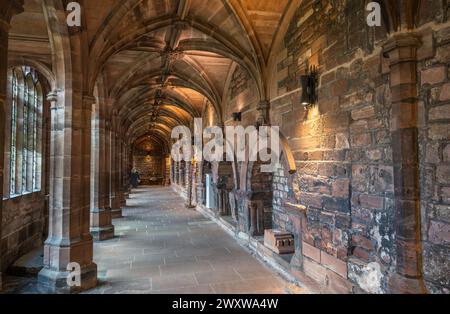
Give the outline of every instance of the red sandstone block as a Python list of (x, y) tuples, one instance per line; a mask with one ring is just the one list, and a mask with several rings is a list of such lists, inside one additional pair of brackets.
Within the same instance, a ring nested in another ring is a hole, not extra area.
[(304, 270), (306, 275), (322, 285), (325, 285), (327, 280), (327, 275), (326, 277), (327, 270), (325, 267), (314, 261), (305, 258), (303, 264)]
[(383, 197), (368, 195), (360, 195), (359, 200), (361, 207), (369, 209), (383, 209), (384, 207), (384, 199)]
[(353, 251), (353, 256), (354, 256), (364, 261), (369, 261), (370, 257), (370, 256), (369, 252), (359, 247), (355, 247)]
[(342, 260), (347, 260), (348, 258), (348, 248), (344, 247), (341, 247), (337, 248), (337, 257)]
[(327, 273), (328, 280), (328, 284), (323, 291), (323, 293), (338, 294), (348, 294), (352, 293), (352, 285), (348, 280), (343, 278), (337, 274), (332, 271), (328, 270)]
[(318, 262), (320, 262), (320, 250), (309, 244), (305, 242), (303, 242), (302, 245), (302, 251), (303, 255), (312, 259)]
[(444, 162), (450, 162), (450, 144), (447, 144), (443, 150), (443, 158)]
[(332, 195), (336, 197), (347, 198), (349, 197), (350, 181), (349, 179), (338, 179), (333, 183), (332, 188)]
[(332, 270), (344, 278), (347, 279), (348, 276), (347, 263), (341, 260), (322, 251), (321, 254), (321, 263), (326, 267)]
[(335, 80), (336, 76), (336, 75), (335, 71), (333, 71), (329, 73), (321, 76), (320, 81), (321, 79), (321, 84), (322, 86), (327, 84)]
[(352, 238), (352, 244), (355, 246), (357, 246), (365, 249), (369, 251), (373, 250), (373, 244), (371, 240), (361, 235), (353, 235)]
[(381, 160), (383, 156), (383, 150), (381, 149), (372, 149), (374, 150), (370, 150), (366, 151), (366, 155), (368, 159), (375, 161)]
[[(450, 83), (448, 83), (442, 86), (440, 97), (439, 100), (442, 101), (450, 100)], [(449, 48), (450, 50), (450, 47)]]
[(350, 115), (346, 112), (343, 112), (332, 115), (328, 116), (323, 118), (323, 122), (324, 126), (323, 131), (327, 133), (335, 133), (340, 130), (345, 131), (347, 131), (348, 126), (350, 122)]
[(450, 119), (450, 105), (443, 105), (445, 106), (440, 106), (430, 109), (429, 114), (429, 119), (432, 120), (439, 120)]
[(436, 244), (440, 244), (444, 245), (450, 243), (450, 224), (445, 223), (437, 221), (431, 221), (429, 230), (428, 235), (429, 233), (429, 240), (434, 243)]
[(351, 114), (353, 119), (354, 120), (358, 120), (367, 119), (375, 116), (375, 109), (373, 106), (369, 106), (361, 109), (353, 110)]
[(417, 53), (417, 59), (420, 60), (431, 58), (434, 56), (434, 50), (433, 33), (431, 29), (426, 29), (426, 30), (422, 32), (422, 42), (423, 44), (418, 48)]
[(447, 74), (446, 67), (444, 66), (437, 66), (439, 67), (434, 67), (429, 69), (423, 70), (421, 74), (421, 82), (422, 86), (426, 84), (434, 85), (442, 82), (446, 80)]
[(372, 143), (371, 135), (367, 133), (366, 134), (356, 135), (352, 136), (351, 142), (353, 147), (366, 147), (371, 145)]
[(450, 183), (450, 166), (444, 165), (437, 167), (437, 171), (436, 175), (437, 179), (440, 184), (444, 184), (446, 185)]
[(304, 204), (308, 204), (310, 206), (317, 208), (321, 208), (323, 204), (323, 199), (322, 195), (318, 194), (306, 193), (301, 192), (303, 193), (300, 193), (300, 196), (304, 203)]

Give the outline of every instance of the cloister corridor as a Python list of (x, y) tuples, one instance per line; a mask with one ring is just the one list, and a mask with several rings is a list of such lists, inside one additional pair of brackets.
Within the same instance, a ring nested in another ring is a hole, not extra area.
[[(94, 243), (94, 261), (98, 267), (99, 284), (97, 288), (84, 292), (91, 294), (229, 294), (271, 294), (292, 293), (293, 287), (268, 267), (254, 257), (235, 240), (217, 225), (194, 210), (186, 209), (181, 198), (171, 188), (161, 187), (141, 187), (133, 191), (123, 211), (123, 218), (114, 220), (116, 234), (115, 239)], [(27, 279), (7, 276), (4, 286), (7, 293), (37, 293), (37, 279)], [(301, 290), (296, 289), (296, 294)]]
[(450, 294), (450, 0), (75, 0), (0, 0), (0, 292), (13, 302), (14, 294), (129, 294), (159, 294), (152, 297), (163, 301), (163, 294), (213, 294), (212, 299), (221, 294), (286, 294), (280, 300), (294, 294)]

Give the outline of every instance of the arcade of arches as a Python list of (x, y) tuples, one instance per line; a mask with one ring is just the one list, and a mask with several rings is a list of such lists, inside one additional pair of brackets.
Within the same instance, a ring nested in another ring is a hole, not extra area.
[[(64, 0), (1, 0), (0, 9), (0, 184), (1, 283), (6, 288), (17, 261), (41, 247), (44, 261), (35, 279), (40, 292), (73, 292), (95, 288), (100, 276), (98, 253), (128, 234), (130, 216), (144, 215), (145, 209), (133, 205), (140, 196), (147, 205), (147, 228), (152, 222), (173, 221), (162, 233), (176, 235), (179, 221), (200, 211), (218, 229), (207, 242), (213, 255), (218, 253), (227, 236), (252, 259), (264, 261), (274, 274), (311, 292), (352, 293), (450, 293), (450, 29), (448, 0), (380, 0), (383, 18), (381, 27), (368, 27), (366, 1), (326, 0), (80, 0), (82, 26), (68, 27)], [(283, 153), (276, 173), (261, 173), (259, 162), (175, 162), (170, 158), (172, 128), (181, 125), (193, 128), (193, 118), (202, 118), (204, 126), (255, 125), (279, 125), (283, 138)], [(319, 70), (318, 103), (308, 108), (299, 102), (302, 90), (299, 78), (313, 65)], [(264, 235), (272, 230), (280, 231), (292, 246), (290, 254), (278, 254), (264, 243)], [(81, 266), (81, 287), (67, 287), (67, 265), (74, 262)], [(146, 188), (128, 189), (131, 169), (136, 167)], [(156, 211), (178, 205), (183, 197), (185, 204), (169, 217)], [(202, 273), (201, 265), (210, 269), (205, 261), (195, 264), (195, 272)], [(173, 195), (164, 203), (154, 203), (154, 199)], [(241, 121), (232, 118), (240, 111)], [(194, 232), (189, 222), (185, 230)]]

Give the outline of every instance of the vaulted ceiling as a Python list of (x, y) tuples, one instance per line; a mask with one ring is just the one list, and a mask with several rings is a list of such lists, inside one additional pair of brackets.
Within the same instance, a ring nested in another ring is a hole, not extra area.
[[(146, 137), (166, 145), (173, 127), (182, 124), (188, 125), (193, 117), (200, 117), (206, 106), (210, 104), (215, 110), (220, 120), (227, 79), (234, 62), (244, 67), (256, 81), (260, 80), (270, 54), (276, 34), (288, 6), (301, 1), (289, 0), (131, 0), (124, 1), (108, 0), (80, 1), (85, 18), (83, 27), (89, 47), (89, 79), (86, 84), (88, 90), (93, 90), (101, 77), (108, 98), (113, 100), (112, 111), (119, 116), (121, 125), (132, 140), (141, 141)], [(25, 55), (51, 65), (51, 52), (42, 0), (25, 0), (25, 12), (14, 19), (10, 41), (10, 50), (17, 56)]]

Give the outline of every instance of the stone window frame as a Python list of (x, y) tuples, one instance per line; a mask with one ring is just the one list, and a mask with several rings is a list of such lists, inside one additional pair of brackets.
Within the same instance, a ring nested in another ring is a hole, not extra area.
[(16, 66), (9, 69), (8, 74), (8, 107), (6, 108), (7, 120), (6, 144), (5, 157), (5, 184), (4, 199), (11, 199), (42, 191), (42, 179), (43, 127), (44, 90), (42, 82), (38, 73), (34, 68), (27, 66)]

